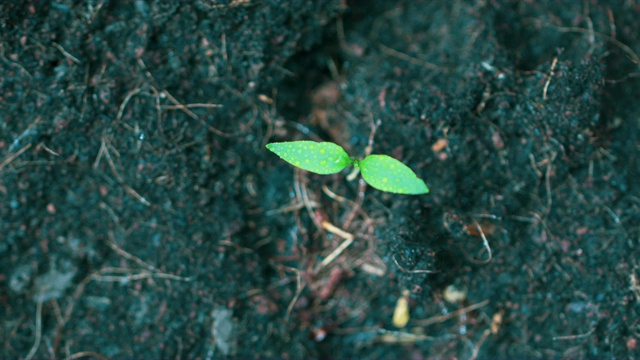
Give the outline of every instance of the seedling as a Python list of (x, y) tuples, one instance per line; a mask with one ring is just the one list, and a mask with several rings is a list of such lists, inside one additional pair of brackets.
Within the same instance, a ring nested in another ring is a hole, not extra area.
[(423, 180), (417, 177), (412, 170), (401, 162), (387, 155), (370, 155), (361, 160), (350, 157), (343, 148), (336, 144), (329, 142), (299, 141), (272, 143), (266, 145), (267, 149), (273, 152), (289, 163), (299, 168), (315, 173), (324, 175), (337, 173), (352, 165), (361, 171), (363, 179), (371, 186), (382, 191), (399, 194), (425, 194), (429, 191)]

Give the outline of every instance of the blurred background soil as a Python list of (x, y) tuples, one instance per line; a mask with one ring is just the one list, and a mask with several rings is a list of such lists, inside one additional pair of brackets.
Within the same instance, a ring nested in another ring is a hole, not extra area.
[[(631, 358), (640, 356), (640, 182), (640, 21), (640, 3), (634, 0), (534, 1), (349, 1), (343, 0), (117, 1), (95, 0), (83, 2), (61, 0), (0, 3), (0, 358), (208, 358), (231, 357), (314, 358)], [(427, 196), (404, 196), (379, 192), (343, 174), (320, 176), (296, 170), (263, 147), (270, 141), (304, 140), (333, 141), (360, 158), (369, 151), (391, 155), (413, 168), (432, 190)]]

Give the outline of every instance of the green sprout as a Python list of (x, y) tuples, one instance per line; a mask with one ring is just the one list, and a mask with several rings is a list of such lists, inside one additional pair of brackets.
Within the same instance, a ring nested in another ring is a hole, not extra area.
[(299, 168), (315, 173), (324, 175), (337, 173), (352, 165), (361, 171), (363, 179), (371, 186), (382, 191), (399, 194), (425, 194), (430, 192), (422, 179), (418, 178), (412, 170), (401, 162), (387, 155), (370, 155), (361, 160), (354, 159), (347, 154), (343, 148), (336, 144), (329, 142), (299, 141), (266, 144), (267, 148), (287, 162)]

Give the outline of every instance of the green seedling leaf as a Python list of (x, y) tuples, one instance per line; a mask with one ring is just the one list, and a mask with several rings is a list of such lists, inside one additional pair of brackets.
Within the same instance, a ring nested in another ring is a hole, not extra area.
[(358, 162), (358, 165), (365, 181), (373, 187), (379, 190), (399, 194), (425, 194), (429, 192), (428, 188), (422, 179), (418, 178), (414, 172), (408, 167), (399, 161), (387, 155), (371, 155)]
[(328, 142), (300, 141), (289, 142), (271, 143), (266, 145), (267, 149), (273, 152), (289, 163), (295, 166), (308, 171), (319, 174), (334, 174), (339, 172), (353, 163), (353, 162), (343, 148), (336, 144)]

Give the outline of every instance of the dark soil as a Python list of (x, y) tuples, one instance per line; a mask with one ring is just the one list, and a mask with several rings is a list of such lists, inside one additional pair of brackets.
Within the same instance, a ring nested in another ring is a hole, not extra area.
[[(337, 1), (99, 1), (10, 1), (0, 5), (0, 358), (390, 358), (640, 358), (640, 57), (640, 4), (636, 1)], [(391, 155), (413, 168), (431, 189), (428, 195), (408, 196), (383, 193), (342, 175), (320, 176), (295, 169), (264, 148), (269, 141), (303, 140), (334, 141), (359, 158), (371, 152)], [(405, 327), (393, 319), (396, 306), (407, 299), (411, 318)], [(340, 252), (331, 253), (353, 236), (353, 243)]]

